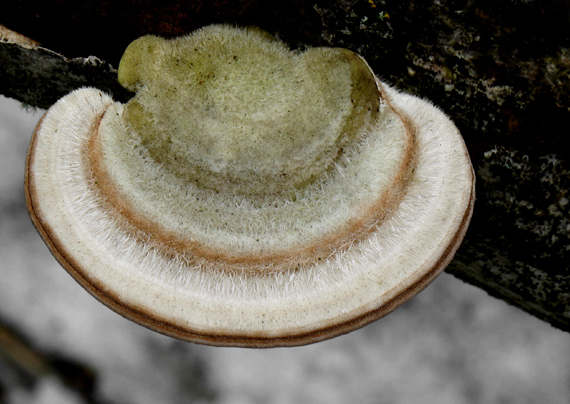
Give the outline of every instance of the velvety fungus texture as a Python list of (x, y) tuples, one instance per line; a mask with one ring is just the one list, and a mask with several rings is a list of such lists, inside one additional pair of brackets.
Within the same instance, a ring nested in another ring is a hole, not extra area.
[(167, 40), (152, 36), (141, 37), (128, 47), (119, 65), (119, 83), (137, 94), (126, 104), (117, 103), (97, 89), (85, 88), (71, 93), (48, 110), (36, 128), (28, 158), (26, 189), (31, 218), (58, 260), (83, 287), (112, 309), (150, 328), (181, 339), (208, 344), (257, 347), (300, 345), (325, 339), (356, 329), (386, 314), (418, 292), (445, 268), (459, 245), (470, 220), (474, 198), (474, 174), (460, 133), (444, 114), (428, 102), (397, 92), (378, 80), (362, 57), (346, 49), (324, 48), (295, 52), (263, 31), (214, 24), (184, 37)]

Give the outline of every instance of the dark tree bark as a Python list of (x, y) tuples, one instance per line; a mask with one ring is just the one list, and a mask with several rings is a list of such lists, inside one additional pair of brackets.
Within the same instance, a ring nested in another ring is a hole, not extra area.
[(182, 35), (202, 26), (214, 23), (258, 26), (278, 36), (294, 48), (310, 46), (338, 46), (351, 49), (363, 55), (378, 75), (396, 87), (429, 99), (439, 106), (456, 122), (466, 141), (477, 175), (477, 200), (473, 220), (465, 240), (449, 268), (449, 272), (565, 330), (570, 331), (570, 32), (570, 4), (567, 0), (393, 1), (367, 0), (270, 0), (180, 1), (176, 0), (84, 1), (56, 0), (10, 1), (0, 1), (0, 24), (33, 40), (17, 38), (5, 29), (0, 47), (0, 92), (27, 104), (47, 108), (67, 92), (85, 85), (98, 87), (124, 102), (130, 95), (117, 84), (115, 71), (122, 52), (131, 41), (144, 34), (155, 34), (167, 37)]

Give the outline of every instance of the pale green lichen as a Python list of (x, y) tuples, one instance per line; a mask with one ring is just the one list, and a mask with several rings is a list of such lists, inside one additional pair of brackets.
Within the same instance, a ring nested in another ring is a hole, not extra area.
[(291, 194), (320, 178), (332, 165), (345, 148), (359, 139), (377, 119), (379, 107), (378, 91), (373, 74), (365, 62), (350, 50), (331, 48), (315, 48), (301, 53), (290, 51), (285, 45), (259, 29), (237, 29), (227, 26), (218, 25), (204, 28), (188, 36), (171, 40), (148, 36), (138, 39), (127, 48), (119, 67), (119, 82), (138, 94), (126, 106), (125, 119), (153, 158), (183, 180), (213, 190), (231, 189), (235, 194)]

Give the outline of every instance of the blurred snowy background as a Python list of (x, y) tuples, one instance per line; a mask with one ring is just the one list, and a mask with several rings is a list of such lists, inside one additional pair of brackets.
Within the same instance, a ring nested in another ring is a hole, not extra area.
[(304, 347), (261, 350), (210, 347), (181, 342), (155, 333), (124, 319), (99, 303), (80, 287), (52, 257), (29, 220), (25, 205), (23, 187), (25, 156), (31, 134), (43, 111), (33, 111), (12, 100), (0, 97), (0, 404), (74, 404), (78, 403), (115, 404), (145, 403), (304, 404), (336, 403), (381, 404), (432, 403), (445, 404), (570, 403), (570, 334), (561, 331), (445, 273), (415, 298), (388, 316), (362, 329), (332, 340)]

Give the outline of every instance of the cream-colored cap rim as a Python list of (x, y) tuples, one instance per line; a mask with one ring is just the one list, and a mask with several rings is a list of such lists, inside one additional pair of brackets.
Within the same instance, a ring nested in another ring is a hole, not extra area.
[[(318, 341), (354, 330), (387, 314), (420, 291), (441, 272), (452, 258), (464, 235), (471, 216), (474, 200), (474, 175), (463, 140), (454, 125), (443, 113), (426, 101), (400, 93), (384, 85), (385, 95), (395, 109), (414, 125), (418, 151), (413, 177), (397, 211), (365, 239), (340, 254), (334, 255), (303, 271), (266, 274), (256, 277), (220, 272), (214, 274), (198, 269), (188, 270), (182, 261), (165, 259), (118, 230), (118, 225), (84, 194), (68, 191), (82, 186), (87, 189), (85, 168), (79, 165), (90, 131), (113, 101), (99, 90), (81, 89), (65, 97), (48, 110), (36, 128), (30, 148), (26, 173), (26, 193), (28, 206), (33, 222), (57, 259), (80, 284), (104, 304), (126, 317), (159, 332), (185, 340), (214, 345), (260, 347), (301, 345)], [(82, 216), (76, 215), (78, 205), (82, 206)], [(86, 220), (98, 226), (85, 227)]]

